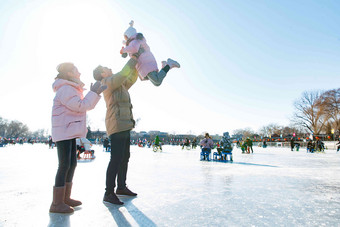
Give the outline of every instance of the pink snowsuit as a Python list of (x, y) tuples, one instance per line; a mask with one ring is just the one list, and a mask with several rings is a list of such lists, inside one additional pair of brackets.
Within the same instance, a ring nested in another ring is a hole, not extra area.
[(123, 53), (128, 53), (131, 58), (131, 54), (137, 53), (141, 45), (144, 49), (144, 53), (143, 53), (139, 56), (138, 61), (136, 65), (136, 69), (139, 74), (140, 79), (142, 80), (146, 80), (145, 78), (149, 73), (154, 71), (158, 72), (159, 71), (156, 60), (154, 56), (150, 50), (150, 48), (147, 44), (145, 38), (141, 40), (136, 39), (137, 34), (130, 38), (131, 42), (124, 48), (123, 49)]
[(86, 137), (87, 132), (86, 123), (86, 111), (93, 109), (100, 99), (101, 97), (97, 93), (90, 91), (88, 93), (84, 98), (83, 93), (83, 88), (76, 83), (66, 80), (62, 79), (58, 79), (52, 85), (53, 89), (56, 93), (55, 97), (53, 101), (52, 116), (52, 138), (54, 142), (78, 138)]

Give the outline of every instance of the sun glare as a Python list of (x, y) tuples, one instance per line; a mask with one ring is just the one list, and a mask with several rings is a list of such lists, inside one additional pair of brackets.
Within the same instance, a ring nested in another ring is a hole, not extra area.
[(82, 2), (77, 4), (75, 3), (56, 4), (50, 5), (44, 9), (42, 26), (39, 31), (39, 48), (43, 61), (50, 61), (51, 59), (70, 60), (85, 60), (89, 56), (95, 54), (98, 50), (103, 49), (110, 44), (114, 42), (119, 43), (121, 42), (121, 37), (111, 35), (118, 26), (119, 30), (119, 19), (115, 17), (114, 12), (102, 4), (92, 4), (88, 2)]

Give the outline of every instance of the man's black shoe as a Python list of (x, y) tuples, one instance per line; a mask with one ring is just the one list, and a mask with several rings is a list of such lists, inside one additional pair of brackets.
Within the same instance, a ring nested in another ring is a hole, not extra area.
[(125, 189), (117, 189), (116, 192), (117, 195), (122, 195), (133, 196), (137, 196), (137, 193), (135, 193), (131, 191), (126, 187)]
[(113, 203), (111, 204), (123, 205), (124, 203), (120, 201), (118, 197), (115, 195), (117, 194), (111, 193), (107, 195), (104, 195), (104, 197), (103, 201), (106, 202)]

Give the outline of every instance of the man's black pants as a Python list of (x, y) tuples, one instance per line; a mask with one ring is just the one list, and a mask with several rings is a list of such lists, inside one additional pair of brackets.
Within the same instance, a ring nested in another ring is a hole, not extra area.
[(110, 161), (108, 165), (106, 176), (106, 194), (114, 193), (114, 189), (116, 185), (115, 182), (117, 176), (117, 183), (118, 189), (125, 189), (126, 185), (126, 179), (128, 167), (128, 164), (130, 156), (130, 130), (116, 133), (110, 135), (111, 145), (111, 156)]

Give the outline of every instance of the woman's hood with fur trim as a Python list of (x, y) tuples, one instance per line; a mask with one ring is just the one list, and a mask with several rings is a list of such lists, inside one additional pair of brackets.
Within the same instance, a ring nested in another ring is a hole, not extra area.
[(53, 91), (56, 92), (57, 92), (59, 88), (65, 85), (69, 85), (74, 87), (78, 89), (82, 89), (82, 87), (78, 84), (74, 82), (62, 79), (56, 79), (54, 83), (52, 85)]

